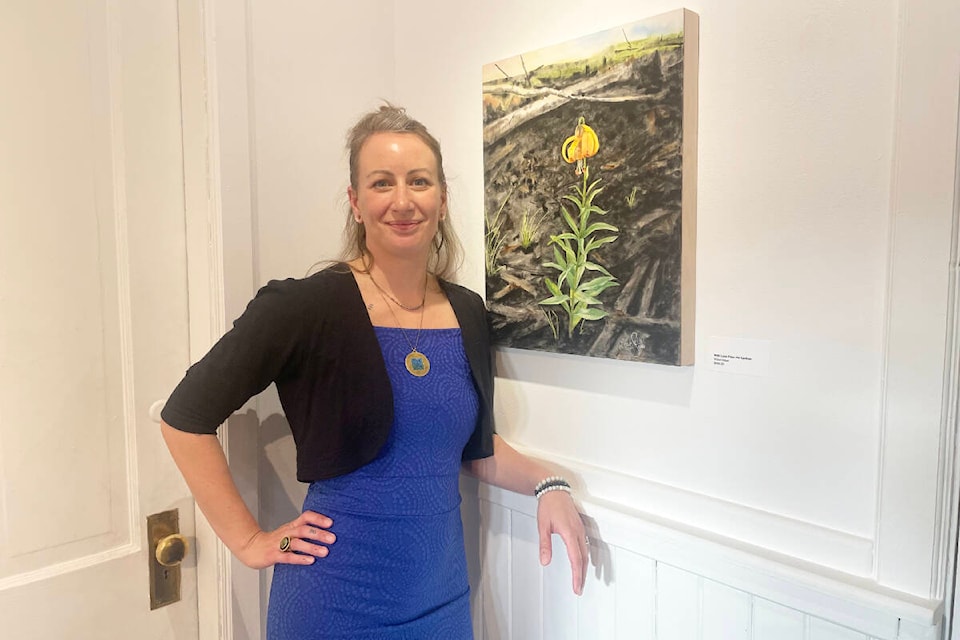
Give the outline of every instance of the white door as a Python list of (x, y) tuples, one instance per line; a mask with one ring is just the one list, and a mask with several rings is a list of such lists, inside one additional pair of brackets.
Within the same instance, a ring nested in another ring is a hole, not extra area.
[(182, 533), (193, 536), (193, 503), (162, 444), (149, 407), (169, 392), (188, 364), (187, 290), (177, 0), (3, 0), (0, 4), (0, 637), (43, 640), (197, 638), (196, 549), (189, 551), (182, 570), (182, 602), (150, 611), (146, 515), (178, 508)]

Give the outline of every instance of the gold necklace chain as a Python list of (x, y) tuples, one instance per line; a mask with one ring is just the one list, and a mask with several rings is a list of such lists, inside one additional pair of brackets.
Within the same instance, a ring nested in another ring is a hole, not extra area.
[(411, 352), (405, 357), (405, 366), (409, 373), (417, 377), (422, 377), (429, 373), (430, 367), (429, 359), (422, 353), (418, 351), (419, 341), (422, 331), (425, 308), (426, 286), (424, 292), (423, 299), (418, 307), (421, 311), (420, 315), (420, 319), (415, 342), (411, 343), (397, 316), (387, 301), (383, 291), (377, 287), (385, 304), (389, 310)]
[[(386, 296), (399, 307), (407, 311), (416, 311), (422, 309), (425, 303), (426, 292), (428, 275), (425, 273), (424, 294), (420, 304), (416, 306), (409, 306), (405, 305), (379, 285), (373, 277), (371, 273), (368, 270), (367, 274), (371, 281), (381, 294), (381, 297)], [(383, 300), (386, 304), (386, 299)]]

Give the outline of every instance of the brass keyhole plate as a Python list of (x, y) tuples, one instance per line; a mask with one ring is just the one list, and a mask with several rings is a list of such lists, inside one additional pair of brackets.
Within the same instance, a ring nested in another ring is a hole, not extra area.
[(179, 601), (181, 596), (181, 572), (180, 563), (188, 551), (189, 546), (186, 539), (179, 532), (179, 513), (177, 509), (147, 516), (147, 529), (149, 548), (148, 560), (149, 564), (150, 594), (151, 611)]

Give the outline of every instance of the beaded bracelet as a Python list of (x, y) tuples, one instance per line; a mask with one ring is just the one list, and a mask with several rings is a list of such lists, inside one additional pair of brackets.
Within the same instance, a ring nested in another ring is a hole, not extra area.
[(536, 494), (537, 499), (541, 498), (545, 494), (551, 491), (561, 490), (571, 494), (571, 489), (569, 486), (561, 485), (552, 485), (546, 487)]
[(540, 481), (535, 487), (534, 494), (537, 499), (541, 498), (546, 493), (552, 491), (561, 490), (571, 494), (571, 488), (568, 482), (563, 478), (559, 476), (550, 476)]

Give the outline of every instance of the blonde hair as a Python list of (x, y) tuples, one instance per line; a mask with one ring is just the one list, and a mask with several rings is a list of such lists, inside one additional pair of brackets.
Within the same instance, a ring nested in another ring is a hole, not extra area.
[[(408, 133), (417, 136), (433, 152), (437, 166), (437, 177), (443, 194), (447, 197), (447, 183), (443, 167), (442, 154), (439, 142), (426, 128), (423, 124), (407, 115), (405, 109), (387, 103), (376, 110), (365, 114), (347, 133), (347, 148), (349, 156), (350, 185), (355, 191), (358, 187), (357, 174), (360, 153), (365, 142), (373, 135), (379, 133)], [(444, 216), (438, 223), (438, 228), (433, 244), (434, 248), (428, 263), (428, 269), (438, 278), (452, 280), (462, 261), (463, 251), (462, 246), (449, 220), (449, 216)], [(361, 257), (367, 270), (371, 267), (373, 258), (367, 250), (365, 227), (355, 221), (352, 211), (348, 205), (343, 237), (343, 245), (340, 258), (344, 263)]]

